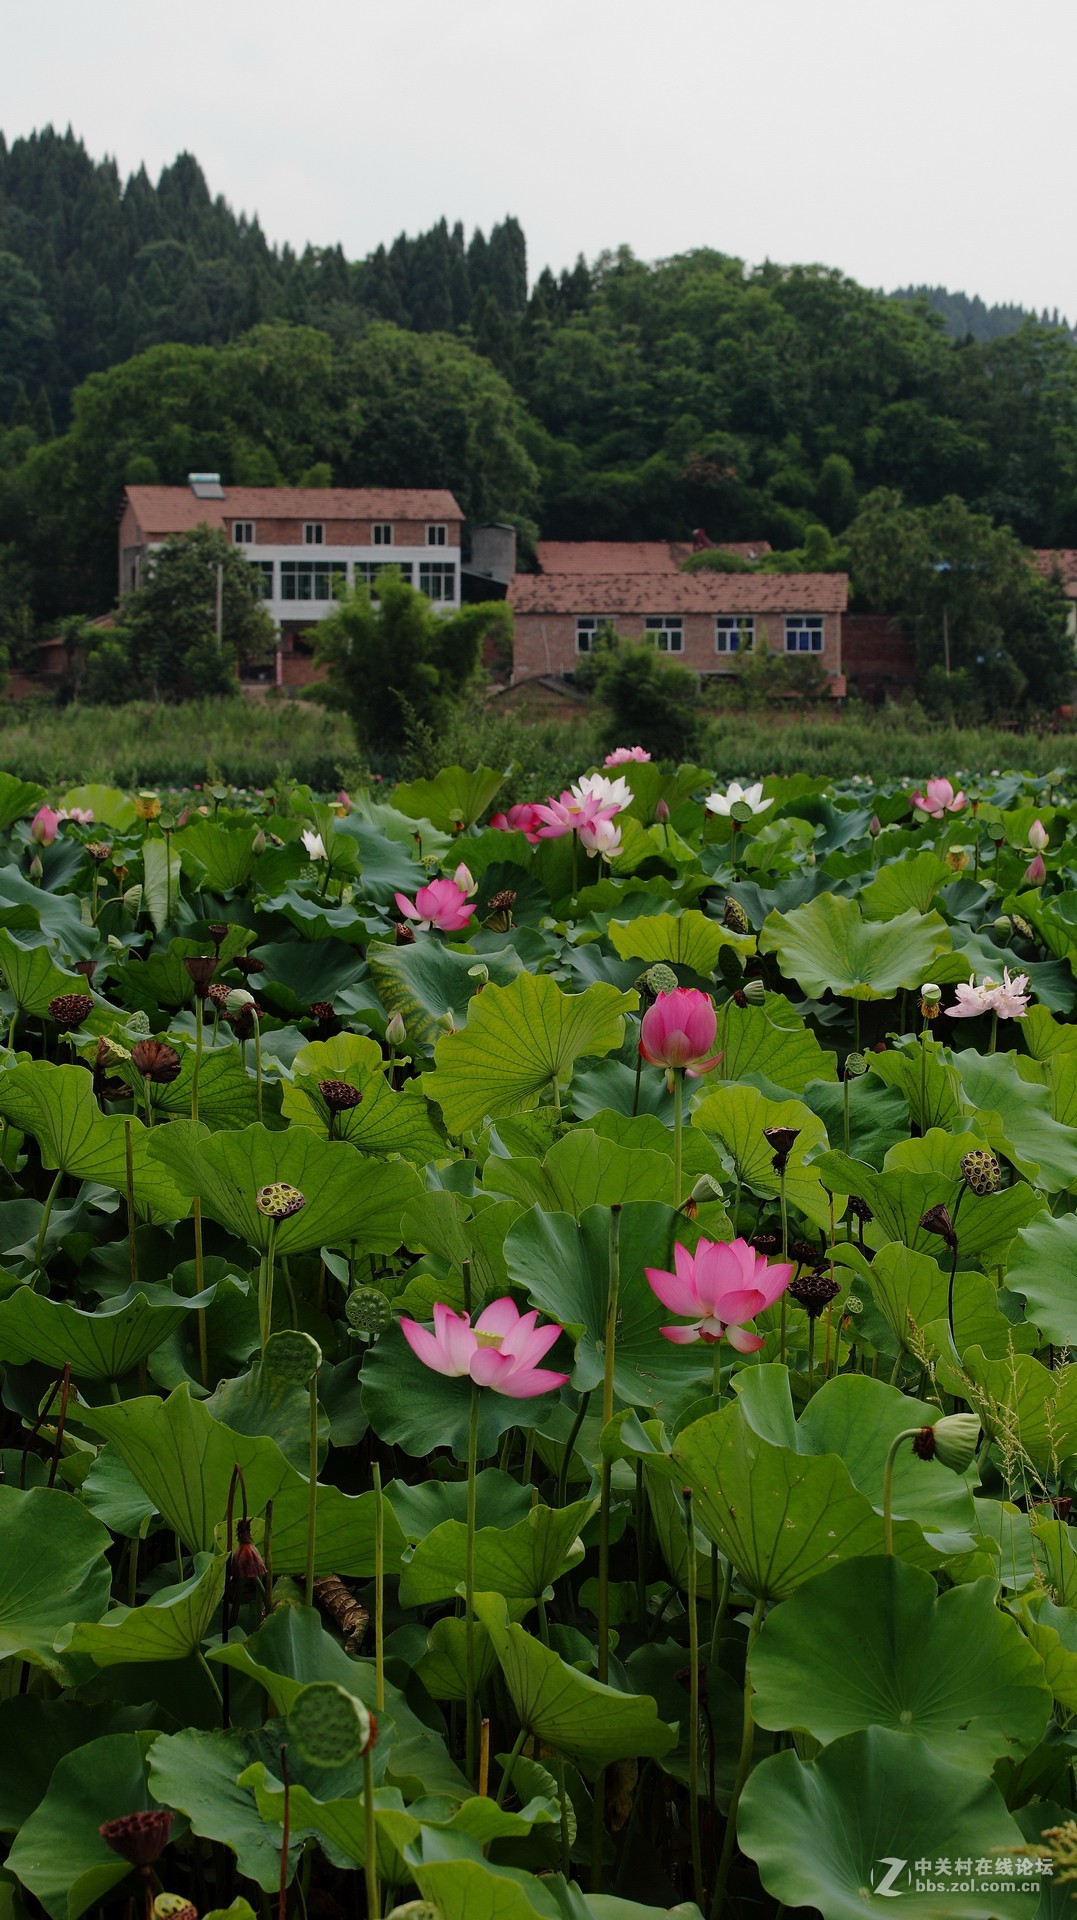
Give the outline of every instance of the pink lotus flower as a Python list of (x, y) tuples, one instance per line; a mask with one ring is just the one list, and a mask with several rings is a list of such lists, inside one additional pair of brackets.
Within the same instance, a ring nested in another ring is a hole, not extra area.
[(649, 763), (651, 759), (650, 753), (638, 745), (618, 748), (605, 757), (604, 763), (607, 768), (631, 762)]
[(476, 1385), (492, 1387), (495, 1391), (512, 1398), (530, 1398), (556, 1390), (565, 1384), (570, 1376), (538, 1366), (564, 1329), (550, 1322), (540, 1327), (536, 1310), (521, 1315), (511, 1297), (505, 1296), (489, 1304), (480, 1314), (472, 1329), (469, 1313), (459, 1314), (444, 1304), (433, 1305), (434, 1332), (402, 1316), (400, 1326), (412, 1351), (428, 1369), (449, 1377), (469, 1377)]
[(1001, 1019), (1022, 1018), (1027, 1011), (1029, 978), (1027, 974), (1010, 975), (1009, 969), (1005, 968), (1001, 984), (987, 977), (977, 986), (974, 974), (967, 983), (955, 985), (956, 1004), (945, 1010), (951, 1018), (976, 1017), (984, 1013), (992, 1013)]
[(640, 1053), (649, 1064), (688, 1072), (690, 1076), (696, 1077), (713, 1069), (721, 1058), (720, 1053), (706, 1058), (717, 1034), (717, 1016), (710, 997), (698, 989), (676, 988), (660, 996), (644, 1015), (641, 1024)]
[(39, 846), (52, 845), (56, 839), (61, 820), (61, 814), (44, 803), (34, 816), (29, 829), (30, 839)]
[(1037, 851), (1025, 870), (1024, 880), (1032, 885), (1041, 885), (1046, 878), (1047, 870), (1041, 854)]
[(645, 1268), (646, 1278), (661, 1303), (675, 1313), (690, 1320), (690, 1325), (662, 1327), (662, 1334), (675, 1343), (687, 1344), (700, 1340), (712, 1345), (724, 1336), (739, 1353), (751, 1353), (763, 1348), (764, 1338), (746, 1330), (744, 1324), (779, 1298), (795, 1275), (794, 1263), (769, 1263), (741, 1237), (729, 1243), (713, 1243), (701, 1237), (693, 1257), (681, 1243), (675, 1243), (675, 1273)]
[(1034, 852), (1041, 853), (1046, 849), (1049, 839), (1049, 834), (1038, 817), (1031, 825), (1028, 835), (1028, 844)]
[(1000, 1019), (1022, 1018), (1027, 1011), (1029, 996), (1028, 991), (1029, 977), (1026, 973), (1011, 977), (1008, 969), (1004, 969), (1003, 982), (993, 988), (992, 1009)]
[(472, 897), (478, 892), (478, 885), (465, 863), (461, 862), (457, 867), (452, 877), (455, 884), (467, 899)]
[(449, 933), (462, 931), (476, 910), (475, 905), (466, 905), (464, 892), (455, 879), (440, 878), (417, 890), (414, 902), (401, 892), (395, 894), (396, 905), (405, 918), (415, 921), (421, 929), (435, 928), (442, 932)]
[(956, 813), (966, 805), (966, 797), (963, 791), (955, 793), (951, 782), (943, 777), (927, 781), (925, 794), (914, 792), (911, 797), (912, 804), (932, 817), (941, 819), (945, 813)]
[(573, 798), (583, 803), (592, 800), (598, 800), (601, 805), (614, 807), (618, 811), (628, 807), (633, 799), (632, 791), (623, 775), (615, 779), (599, 773), (593, 773), (581, 777), (570, 789)]
[(543, 824), (538, 829), (540, 838), (562, 837), (584, 826), (592, 827), (600, 820), (612, 819), (619, 808), (615, 803), (604, 803), (596, 796), (579, 794), (566, 788), (558, 801), (551, 796), (547, 803), (538, 805), (536, 810)]
[(94, 821), (93, 809), (76, 807), (71, 809), (60, 809), (59, 820), (69, 819), (77, 825), (91, 825)]
[(592, 826), (581, 826), (578, 835), (581, 845), (590, 853), (597, 853), (610, 861), (621, 851), (622, 841), (622, 829), (611, 820), (603, 819), (598, 821)]
[(538, 830), (542, 821), (542, 815), (539, 806), (534, 803), (522, 803), (510, 807), (507, 812), (500, 812), (493, 815), (489, 823), (491, 828), (506, 831), (521, 831), (531, 844), (538, 844), (541, 836)]

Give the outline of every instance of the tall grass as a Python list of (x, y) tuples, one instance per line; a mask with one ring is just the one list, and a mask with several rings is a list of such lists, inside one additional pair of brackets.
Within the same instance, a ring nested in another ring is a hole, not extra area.
[(291, 776), (320, 789), (332, 789), (357, 758), (349, 724), (342, 714), (305, 702), (234, 699), (167, 703), (141, 702), (110, 708), (74, 705), (58, 710), (45, 705), (0, 710), (0, 767), (54, 789), (97, 780), (122, 786), (187, 786), (219, 779), (241, 787), (266, 787)]

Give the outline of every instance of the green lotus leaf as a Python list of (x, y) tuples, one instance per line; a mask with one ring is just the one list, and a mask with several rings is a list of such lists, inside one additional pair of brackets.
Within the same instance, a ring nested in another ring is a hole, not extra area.
[[(201, 818), (195, 815), (177, 837), (176, 845), (185, 870), (197, 888), (206, 885), (216, 894), (231, 893), (243, 887), (251, 875), (256, 857), (254, 848), (255, 830), (250, 822), (236, 826), (226, 826), (219, 821)], [(177, 882), (173, 878), (173, 899)]]
[(476, 1594), (475, 1612), (487, 1629), (521, 1726), (554, 1750), (570, 1759), (589, 1777), (619, 1758), (661, 1757), (676, 1744), (676, 1729), (658, 1718), (653, 1698), (621, 1693), (568, 1665), (560, 1656), (508, 1620), (506, 1604), (499, 1594)]
[[(842, 1459), (855, 1485), (881, 1514), (886, 1455), (895, 1436), (910, 1427), (930, 1424), (937, 1416), (937, 1409), (864, 1374), (844, 1374), (831, 1378), (811, 1399), (797, 1423), (799, 1449)], [(937, 1461), (921, 1461), (909, 1446), (900, 1448), (893, 1469), (892, 1508), (895, 1520), (903, 1516), (921, 1530), (931, 1552), (925, 1556), (910, 1537), (904, 1545), (895, 1530), (895, 1549), (922, 1564), (935, 1564), (936, 1556), (958, 1554), (971, 1549), (976, 1527), (971, 1491), (964, 1478)]]
[(879, 1249), (871, 1263), (864, 1262), (864, 1279), (897, 1344), (905, 1351), (911, 1351), (910, 1338), (922, 1334), (924, 1329), (947, 1311), (948, 1280), (937, 1261), (928, 1255), (914, 1252), (900, 1242), (891, 1242)]
[[(764, 1760), (750, 1776), (739, 1809), (737, 1835), (740, 1846), (756, 1863), (765, 1889), (791, 1909), (807, 1908), (834, 1920), (863, 1920), (864, 1915), (890, 1913), (893, 1895), (901, 1895), (900, 1914), (916, 1920), (1032, 1920), (1038, 1910), (1039, 1892), (991, 1892), (999, 1853), (1023, 1845), (1022, 1835), (996, 1787), (979, 1773), (941, 1759), (924, 1740), (876, 1726), (833, 1742), (808, 1766), (791, 1749)], [(946, 1891), (916, 1891), (917, 1880), (933, 1879), (915, 1863), (959, 1858), (991, 1860), (991, 1867), (975, 1876), (946, 1874)], [(951, 1882), (959, 1886), (972, 1879), (973, 1891), (950, 1891)]]
[[(559, 1511), (536, 1505), (522, 1522), (510, 1528), (478, 1528), (475, 1541), (475, 1589), (499, 1593), (508, 1600), (537, 1601), (554, 1581), (582, 1559), (584, 1548), (578, 1537), (597, 1504), (587, 1498)], [(466, 1528), (459, 1520), (446, 1520), (416, 1546), (401, 1575), (399, 1594), (402, 1605), (421, 1607), (455, 1596), (464, 1585)]]
[(392, 807), (412, 820), (427, 820), (443, 832), (452, 833), (475, 824), (491, 804), (508, 774), (482, 765), (472, 771), (455, 765), (441, 769), (434, 779), (422, 779), (396, 785), (390, 797)]
[(928, 1039), (913, 1047), (889, 1048), (884, 1053), (868, 1057), (871, 1074), (902, 1094), (912, 1117), (922, 1133), (935, 1129), (950, 1132), (958, 1129), (971, 1107), (964, 1097), (960, 1078), (946, 1048)]
[(71, 1495), (58, 1489), (35, 1488), (25, 1492), (0, 1484), (0, 1658), (17, 1657), (33, 1665), (56, 1668), (53, 1650), (58, 1635), (69, 1622), (98, 1620), (108, 1604), (112, 1573), (105, 1556), (109, 1543), (108, 1530)]
[(46, 799), (46, 789), (34, 783), (21, 780), (14, 774), (5, 771), (0, 773), (0, 831), (7, 832), (18, 820), (36, 812)]
[(1065, 1025), (1053, 1015), (1049, 1009), (1041, 1005), (1035, 1004), (1029, 1007), (1021, 1022), (1021, 1039), (1031, 1059), (1043, 1063), (1060, 1055), (1077, 1054), (1077, 1027)]
[[(256, 1122), (258, 1115), (255, 1075), (244, 1066), (237, 1046), (209, 1050), (207, 1043), (199, 1072), (198, 1102), (200, 1118), (213, 1132), (223, 1127), (239, 1128)], [(152, 1113), (155, 1118), (187, 1118), (190, 1114), (195, 1051), (189, 1040), (180, 1046), (181, 1070), (175, 1081), (151, 1088)], [(143, 1079), (131, 1062), (119, 1060), (111, 1070), (133, 1089), (137, 1112), (143, 1096)], [(271, 1081), (263, 1086), (264, 1110), (280, 1112), (281, 1089)]]
[(163, 932), (174, 915), (180, 893), (181, 879), (181, 863), (170, 836), (145, 840), (142, 851), (144, 896), (143, 903), (158, 933)]
[(154, 1804), (147, 1789), (145, 1753), (157, 1736), (152, 1732), (122, 1732), (101, 1736), (59, 1759), (45, 1795), (15, 1839), (6, 1862), (8, 1870), (35, 1896), (52, 1920), (77, 1920), (89, 1907), (102, 1900), (131, 1873), (130, 1865), (100, 1837), (99, 1826), (126, 1813), (146, 1810)]
[[(364, 1867), (366, 1858), (364, 1796), (316, 1799), (304, 1785), (292, 1784), (287, 1809), (290, 1830), (313, 1834), (321, 1843), (333, 1865), (352, 1869)], [(398, 1788), (381, 1786), (374, 1791), (377, 1879), (393, 1888), (403, 1886), (412, 1880), (412, 1870), (404, 1858), (404, 1848), (422, 1834), (421, 1822), (408, 1813)], [(269, 1828), (282, 1828), (286, 1811), (284, 1788), (270, 1777), (263, 1763), (255, 1762), (239, 1777), (239, 1786), (252, 1792), (259, 1819)]]
[(411, 1870), (424, 1899), (433, 1902), (440, 1920), (556, 1920), (557, 1909), (540, 1879), (478, 1859), (448, 1858), (414, 1865)]
[(816, 1036), (781, 994), (767, 994), (763, 1007), (748, 1005), (741, 1009), (730, 999), (722, 1009), (717, 1043), (722, 1054), (719, 1072), (722, 1081), (738, 1081), (750, 1074), (762, 1076), (793, 1094), (802, 1095), (811, 1080), (835, 1081), (837, 1077), (836, 1054), (824, 1050)]
[(1046, 1683), (1053, 1697), (1066, 1712), (1071, 1714), (1077, 1711), (1077, 1608), (1057, 1605), (1048, 1594), (1041, 1593), (1030, 1596), (1022, 1609), (1022, 1620), (1031, 1646), (1042, 1662)]
[(621, 1205), (627, 1202), (672, 1201), (672, 1139), (667, 1154), (627, 1147), (579, 1127), (554, 1144), (543, 1161), (516, 1155), (507, 1159), (492, 1154), (484, 1166), (484, 1188), (509, 1195), (525, 1208), (537, 1204), (551, 1212), (566, 1211), (578, 1216), (589, 1207)]
[(1055, 1373), (1027, 1353), (991, 1360), (976, 1347), (962, 1353), (962, 1364), (976, 1391), (972, 1403), (991, 1439), (1009, 1449), (1017, 1446), (1041, 1475), (1057, 1472), (1058, 1464), (1077, 1453), (1077, 1375), (1072, 1368)]
[[(122, 1192), (126, 1186), (125, 1122), (121, 1117), (103, 1115), (94, 1096), (92, 1078), (82, 1066), (54, 1066), (41, 1061), (20, 1060), (12, 1069), (0, 1073), (0, 1113), (24, 1131), (36, 1135), (44, 1167), (62, 1170), (76, 1179), (92, 1180)], [(164, 1165), (150, 1153), (150, 1135), (137, 1117), (131, 1123), (134, 1191), (138, 1206), (151, 1209), (155, 1218), (177, 1220), (189, 1212), (189, 1201)]]
[(826, 992), (863, 1001), (890, 998), (901, 989), (916, 987), (931, 976), (933, 960), (952, 945), (949, 929), (938, 913), (919, 914), (914, 909), (883, 922), (865, 919), (857, 902), (839, 895), (825, 893), (788, 913), (769, 913), (759, 936), (759, 952), (776, 954), (783, 975), (794, 980), (809, 997), (819, 998)]
[[(413, 1545), (448, 1519), (463, 1521), (466, 1515), (467, 1481), (442, 1481), (423, 1479), (413, 1486), (402, 1480), (393, 1480), (385, 1487), (385, 1496), (391, 1503), (406, 1540)], [(524, 1519), (531, 1510), (531, 1491), (512, 1476), (496, 1468), (484, 1468), (476, 1474), (476, 1517), (478, 1528), (507, 1529)]]
[[(926, 1137), (888, 1151), (882, 1172), (835, 1149), (817, 1156), (811, 1166), (826, 1186), (839, 1194), (854, 1194), (867, 1201), (875, 1217), (864, 1235), (872, 1247), (900, 1239), (914, 1251), (934, 1255), (938, 1250), (938, 1237), (919, 1225), (923, 1214), (936, 1204), (954, 1205), (961, 1155), (984, 1142), (975, 1134), (952, 1137), (933, 1129)], [(1046, 1209), (1046, 1199), (1023, 1181), (990, 1196), (965, 1195), (958, 1224), (961, 1257), (993, 1267), (1003, 1265), (1018, 1231)]]
[[(351, 1241), (364, 1250), (390, 1252), (400, 1244), (400, 1219), (405, 1206), (422, 1188), (411, 1166), (363, 1159), (347, 1143), (324, 1141), (303, 1127), (276, 1134), (259, 1125), (210, 1135), (198, 1124), (175, 1122), (150, 1134), (151, 1155), (167, 1169), (183, 1192), (201, 1199), (203, 1211), (264, 1253), (274, 1229), (254, 1204), (259, 1188), (281, 1181), (297, 1187), (307, 1200), (303, 1209), (277, 1226), (275, 1245), (278, 1256)], [(4, 1081), (0, 1075), (0, 1105)]]
[(69, 810), (76, 807), (93, 812), (95, 828), (108, 827), (119, 833), (125, 833), (138, 824), (138, 816), (130, 795), (121, 789), (98, 783), (88, 783), (71, 788), (60, 797), (59, 806)]
[(326, 1108), (317, 1091), (318, 1081), (339, 1079), (358, 1089), (362, 1095), (361, 1104), (336, 1115), (335, 1136), (374, 1156), (400, 1155), (421, 1166), (446, 1154), (446, 1143), (434, 1126), (419, 1083), (409, 1079), (398, 1093), (387, 1081), (381, 1047), (370, 1038), (345, 1031), (330, 1040), (312, 1042), (301, 1048), (292, 1062), (294, 1080), (283, 1089), (283, 1114), (290, 1123), (326, 1133)]
[(762, 1727), (809, 1732), (824, 1745), (844, 1735), (876, 1725), (922, 1738), (939, 1757), (987, 1775), (998, 1757), (1022, 1758), (1041, 1740), (1052, 1708), (1041, 1661), (1016, 1623), (996, 1606), (996, 1582), (988, 1577), (938, 1595), (934, 1578), (893, 1555), (853, 1561), (824, 1572), (772, 1611), (765, 1622), (751, 1658), (755, 1718)]
[[(260, 1761), (280, 1770), (280, 1745), (286, 1738), (286, 1725), (278, 1720), (256, 1730), (204, 1731), (191, 1728), (155, 1739), (147, 1755), (150, 1789), (158, 1800), (183, 1812), (195, 1834), (228, 1847), (235, 1854), (238, 1872), (266, 1891), (276, 1891), (280, 1880), (281, 1848), (279, 1831), (261, 1819), (252, 1789), (238, 1784), (248, 1768)], [(306, 1782), (330, 1785), (329, 1773), (306, 1768), (294, 1748), (289, 1750), (289, 1774)], [(287, 1881), (293, 1876), (309, 1833), (294, 1826), (289, 1837)]]
[(669, 912), (653, 916), (641, 916), (625, 922), (614, 918), (609, 924), (608, 936), (620, 958), (640, 960), (642, 966), (659, 962), (686, 967), (706, 978), (715, 972), (722, 949), (728, 947), (745, 957), (755, 954), (755, 937), (731, 932), (695, 908), (678, 913)]
[[(427, 1647), (416, 1664), (415, 1671), (431, 1698), (441, 1702), (465, 1701), (468, 1695), (467, 1628), (464, 1619), (445, 1617), (435, 1622), (427, 1637)], [(476, 1622), (474, 1627), (473, 1648), (476, 1687), (482, 1687), (497, 1665), (493, 1649), (484, 1628)]]
[(877, 921), (889, 921), (912, 909), (919, 915), (926, 914), (939, 888), (953, 880), (953, 875), (946, 862), (930, 849), (923, 849), (918, 853), (893, 860), (878, 869), (874, 877), (857, 895), (867, 919)]
[(781, 1182), (774, 1168), (774, 1149), (764, 1136), (764, 1128), (785, 1127), (797, 1130), (798, 1136), (789, 1155), (785, 1181), (787, 1201), (820, 1227), (829, 1225), (831, 1202), (818, 1174), (809, 1161), (828, 1145), (825, 1127), (813, 1112), (799, 1101), (769, 1099), (752, 1086), (722, 1084), (706, 1095), (692, 1113), (692, 1124), (720, 1143), (733, 1161), (738, 1178), (754, 1192), (770, 1196), (779, 1195)]
[[(275, 1572), (296, 1572), (305, 1568), (308, 1480), (289, 1463), (273, 1439), (234, 1432), (219, 1421), (181, 1385), (164, 1401), (154, 1398), (132, 1399), (120, 1405), (78, 1409), (79, 1423), (109, 1440), (167, 1523), (190, 1551), (213, 1551), (226, 1514), (229, 1488), (236, 1464), (244, 1470), (249, 1512), (261, 1515), (269, 1498), (273, 1501), (272, 1547)], [(368, 1574), (374, 1571), (374, 1494), (346, 1495), (334, 1486), (318, 1486), (316, 1570), (321, 1574)], [(385, 1512), (385, 1565), (396, 1567), (404, 1542), (390, 1509)]]
[[(371, 940), (366, 955), (373, 983), (387, 1015), (400, 1014), (407, 1032), (406, 1048), (430, 1052), (444, 1032), (441, 1021), (447, 1013), (459, 1026), (467, 1017), (471, 1001), (479, 991), (479, 981), (471, 972), (478, 962), (474, 951), (456, 952), (437, 937), (420, 935), (413, 944), (398, 947)], [(491, 986), (507, 986), (523, 972), (523, 962), (510, 946), (494, 952), (483, 952), (482, 963), (488, 969)], [(411, 885), (422, 883), (412, 869)]]
[(206, 1560), (199, 1555), (193, 1575), (181, 1583), (157, 1590), (145, 1605), (136, 1607), (120, 1606), (109, 1611), (98, 1624), (81, 1624), (67, 1630), (56, 1643), (63, 1652), (89, 1655), (98, 1667), (181, 1659), (198, 1651), (221, 1605), (227, 1570), (227, 1557), (220, 1555)]
[(448, 1189), (423, 1192), (407, 1206), (401, 1222), (402, 1242), (412, 1251), (434, 1253), (458, 1274), (469, 1261), (475, 1298), (482, 1299), (503, 1294), (509, 1281), (503, 1251), (506, 1232), (519, 1212), (515, 1206), (497, 1202), (476, 1208), (476, 1202)]
[[(468, 1377), (449, 1377), (429, 1371), (412, 1351), (396, 1326), (378, 1338), (363, 1361), (361, 1392), (363, 1409), (375, 1433), (388, 1444), (400, 1446), (412, 1456), (427, 1457), (433, 1445), (449, 1447), (458, 1459), (466, 1459), (472, 1387)], [(520, 1400), (489, 1390), (481, 1394), (478, 1438), (479, 1458), (490, 1458), (502, 1434), (513, 1425), (527, 1429), (543, 1424), (551, 1413), (552, 1395)], [(556, 1357), (551, 1354), (543, 1364), (553, 1366)]]
[(1027, 1311), (1047, 1342), (1064, 1347), (1077, 1345), (1077, 1215), (1067, 1214), (1056, 1217), (1045, 1215), (1019, 1231), (1006, 1274), (1007, 1287), (1025, 1298)]
[[(653, 1409), (669, 1420), (676, 1408), (709, 1389), (712, 1373), (712, 1356), (701, 1348), (686, 1349), (667, 1340), (659, 1329), (671, 1319), (646, 1280), (644, 1268), (671, 1270), (677, 1220), (669, 1206), (630, 1204), (623, 1208), (620, 1218), (620, 1278), (614, 1376), (615, 1394), (620, 1402)], [(592, 1390), (603, 1378), (609, 1270), (610, 1210), (602, 1206), (587, 1209), (577, 1222), (570, 1214), (547, 1214), (535, 1207), (513, 1226), (505, 1240), (505, 1255), (510, 1275), (542, 1313), (559, 1322), (575, 1341), (576, 1361), (572, 1384), (580, 1391)], [(685, 1228), (676, 1237), (691, 1239)]]
[(1004, 1153), (1025, 1177), (1052, 1193), (1077, 1184), (1077, 1128), (1062, 1124), (1052, 1117), (1050, 1092), (1021, 1075), (1015, 1058), (1000, 1053), (982, 1057), (969, 1048), (953, 1055), (953, 1063), (969, 1103), (981, 1119), (989, 1144)]
[(636, 1008), (637, 995), (623, 994), (610, 985), (596, 984), (577, 995), (565, 995), (551, 978), (522, 973), (507, 988), (491, 981), (470, 1007), (466, 1029), (442, 1036), (435, 1049), (435, 1072), (424, 1076), (424, 1090), (441, 1107), (448, 1130), (457, 1135), (480, 1125), (484, 1119), (525, 1112), (535, 1106), (543, 1092), (567, 1082), (576, 1059), (601, 1056), (620, 1048), (624, 1037), (624, 1016)]
[(23, 942), (5, 927), (0, 927), (0, 977), (20, 1014), (30, 1014), (43, 1019), (48, 1016), (49, 1003), (57, 996), (74, 993), (83, 994), (86, 990), (86, 982), (81, 976), (59, 970), (55, 964), (51, 947), (43, 935)]
[(205, 1310), (215, 1296), (212, 1286), (191, 1300), (162, 1288), (139, 1290), (86, 1312), (65, 1301), (52, 1301), (23, 1286), (0, 1303), (0, 1354), (16, 1366), (34, 1360), (59, 1370), (68, 1362), (75, 1378), (119, 1380), (145, 1358), (182, 1323), (188, 1312)]

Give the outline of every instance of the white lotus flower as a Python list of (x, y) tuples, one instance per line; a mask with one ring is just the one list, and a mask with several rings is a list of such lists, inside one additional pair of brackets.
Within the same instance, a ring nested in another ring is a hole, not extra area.
[(630, 805), (633, 799), (633, 793), (624, 776), (614, 779), (596, 772), (581, 777), (571, 788), (574, 797), (582, 802), (588, 798), (596, 799), (604, 806), (613, 806), (620, 810)]
[(321, 834), (310, 830), (303, 830), (301, 836), (303, 844), (310, 859), (314, 861), (325, 860), (327, 856), (325, 845)]
[(753, 814), (760, 814), (773, 804), (773, 797), (762, 798), (762, 781), (757, 781), (745, 789), (737, 782), (733, 780), (725, 793), (716, 792), (707, 797), (705, 805), (709, 812), (724, 817), (728, 817), (734, 805), (740, 803), (748, 806)]

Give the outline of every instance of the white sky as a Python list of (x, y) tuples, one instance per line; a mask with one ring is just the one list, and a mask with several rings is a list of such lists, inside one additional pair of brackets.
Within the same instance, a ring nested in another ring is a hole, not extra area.
[(141, 0), (12, 0), (6, 11), (0, 79), (0, 125), (9, 141), (48, 123), (75, 128), (95, 158), (111, 153), (125, 175), (144, 161), (152, 178), (185, 147), (236, 211), (257, 212), (271, 241), (341, 243), (351, 258), (444, 216), (472, 230), (514, 212), (528, 237), (530, 277), (626, 242), (646, 260), (705, 245), (755, 261), (826, 262), (872, 287), (927, 283), (1077, 316), (1077, 254), (1071, 242), (1077, 4), (1068, 0), (626, 0), (258, 0), (186, 0), (165, 9)]

